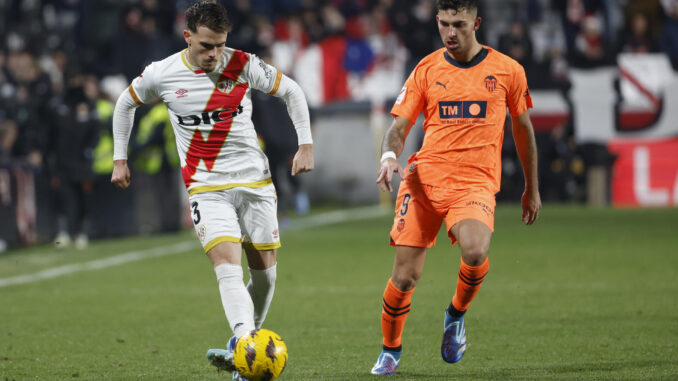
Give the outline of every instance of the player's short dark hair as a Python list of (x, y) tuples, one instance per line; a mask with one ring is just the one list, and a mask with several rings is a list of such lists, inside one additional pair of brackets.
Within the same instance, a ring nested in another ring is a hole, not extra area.
[(464, 9), (468, 11), (478, 11), (478, 0), (437, 0), (437, 5), (438, 11), (450, 9), (451, 10), (460, 11)]
[(216, 1), (202, 0), (194, 3), (185, 11), (185, 16), (188, 29), (192, 32), (197, 32), (197, 28), (200, 26), (204, 26), (217, 33), (230, 32), (232, 28), (232, 24), (228, 17), (226, 9)]

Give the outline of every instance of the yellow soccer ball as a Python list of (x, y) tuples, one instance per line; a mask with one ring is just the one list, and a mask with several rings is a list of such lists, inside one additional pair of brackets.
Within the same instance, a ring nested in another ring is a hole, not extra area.
[(234, 357), (234, 364), (237, 370), (242, 376), (251, 381), (267, 381), (276, 379), (284, 370), (288, 359), (287, 347), (280, 336), (274, 332), (266, 329), (252, 330), (249, 334), (239, 338), (233, 353)]

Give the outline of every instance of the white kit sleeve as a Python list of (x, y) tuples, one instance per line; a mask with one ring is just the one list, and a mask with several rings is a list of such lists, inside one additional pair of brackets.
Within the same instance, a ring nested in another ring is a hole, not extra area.
[(152, 63), (146, 67), (142, 74), (134, 79), (130, 85), (119, 97), (116, 103), (113, 116), (113, 131), (114, 151), (113, 160), (127, 159), (127, 151), (135, 113), (135, 109), (153, 99), (157, 98), (158, 94), (155, 82), (155, 77), (156, 63)]
[(127, 159), (127, 152), (130, 135), (132, 130), (135, 111), (139, 105), (133, 99), (128, 88), (120, 95), (116, 103), (113, 116), (113, 133), (114, 149), (113, 160)]
[(282, 73), (278, 90), (273, 95), (284, 99), (290, 118), (294, 124), (298, 139), (298, 144), (313, 144), (310, 125), (310, 118), (308, 106), (304, 93), (297, 83)]

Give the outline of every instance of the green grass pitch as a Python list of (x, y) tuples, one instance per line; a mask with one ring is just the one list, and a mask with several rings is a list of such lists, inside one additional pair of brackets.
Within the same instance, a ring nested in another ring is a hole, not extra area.
[[(546, 205), (536, 226), (524, 227), (518, 206), (498, 207), (489, 275), (467, 314), (468, 349), (464, 358), (459, 364), (444, 364), (439, 353), (444, 311), (453, 294), (460, 253), (441, 232), (436, 247), (430, 250), (422, 279), (417, 287), (403, 337), (403, 355), (397, 380), (678, 380), (678, 209), (622, 210)], [(230, 374), (216, 372), (204, 358), (207, 348), (224, 346), (230, 334), (221, 304), (213, 272), (192, 231), (174, 235), (95, 241), (87, 251), (56, 251), (49, 246), (0, 254), (0, 281), (40, 273), (50, 279), (0, 286), (0, 380), (230, 380)], [(377, 380), (369, 372), (381, 347), (380, 318), (382, 292), (392, 269), (393, 249), (388, 244), (391, 215), (283, 232), (276, 295), (265, 326), (282, 335), (289, 349), (289, 363), (280, 380)], [(168, 247), (185, 241), (189, 248), (175, 254), (148, 258), (110, 267), (93, 268), (92, 261), (159, 247)], [(55, 271), (86, 269), (51, 278)]]

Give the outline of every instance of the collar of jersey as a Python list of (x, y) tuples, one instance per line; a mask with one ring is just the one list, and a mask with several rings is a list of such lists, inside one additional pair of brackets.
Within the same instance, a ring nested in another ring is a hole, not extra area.
[(465, 69), (473, 67), (477, 65), (484, 60), (487, 56), (489, 52), (488, 48), (483, 47), (479, 53), (473, 58), (467, 62), (460, 62), (451, 57), (447, 51), (444, 52), (444, 56), (447, 61), (451, 64), (459, 68)]
[(187, 49), (184, 49), (181, 53), (181, 57), (182, 61), (187, 68), (196, 74), (202, 74), (206, 73), (202, 69), (193, 67), (188, 61), (186, 57)]

